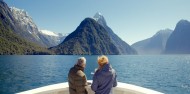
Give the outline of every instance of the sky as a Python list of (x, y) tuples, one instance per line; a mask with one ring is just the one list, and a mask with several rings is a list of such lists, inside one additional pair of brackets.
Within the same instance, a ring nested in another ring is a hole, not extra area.
[(119, 37), (130, 45), (136, 42), (144, 39), (149, 38), (155, 34), (160, 30), (168, 28), (174, 30), (177, 23), (179, 21), (182, 19), (189, 20), (190, 22), (190, 0), (3, 0), (11, 7), (15, 7), (21, 9), (23, 9), (28, 12), (39, 29), (43, 29), (65, 34), (73, 32), (86, 17), (93, 17), (99, 11), (104, 17), (108, 25)]

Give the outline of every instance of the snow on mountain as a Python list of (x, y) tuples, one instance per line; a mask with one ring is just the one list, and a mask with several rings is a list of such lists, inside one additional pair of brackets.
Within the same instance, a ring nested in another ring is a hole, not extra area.
[(99, 12), (97, 12), (94, 16), (93, 18), (97, 21), (99, 21), (97, 20), (103, 17), (103, 15)]
[(10, 9), (14, 17), (17, 21), (18, 26), (21, 27), (21, 28), (20, 32), (18, 32), (19, 35), (30, 41), (38, 44), (45, 47), (50, 47), (58, 45), (61, 41), (62, 42), (65, 37), (61, 34), (52, 32), (53, 31), (45, 30), (39, 30), (37, 26), (32, 19), (25, 10), (16, 8), (14, 7), (10, 7)]
[(40, 38), (42, 39), (44, 43), (48, 45), (48, 47), (50, 47), (55, 46), (59, 44), (64, 40), (67, 35), (67, 34), (64, 35), (60, 33), (56, 33), (49, 30), (39, 30), (40, 34), (41, 32), (41, 37)]
[(103, 16), (100, 12), (98, 12), (94, 15), (93, 19), (97, 21), (100, 25), (105, 26), (103, 27), (107, 26), (107, 24)]
[(51, 31), (47, 30), (40, 30), (43, 34), (51, 36), (59, 36), (59, 35)]
[(19, 9), (15, 7), (10, 7), (10, 9), (14, 15), (12, 16), (16, 17), (14, 18), (20, 22), (18, 23), (21, 23), (23, 25), (29, 25), (34, 28), (38, 28), (37, 27), (30, 16), (28, 14), (24, 9)]
[(39, 36), (40, 33), (37, 26), (32, 19), (25, 10), (16, 8), (14, 7), (10, 7), (10, 9), (12, 13), (15, 20), (16, 20), (15, 23), (17, 26), (19, 30), (18, 31), (17, 33), (16, 31), (17, 34), (29, 41), (37, 44), (42, 46), (46, 46), (40, 38), (40, 34)]

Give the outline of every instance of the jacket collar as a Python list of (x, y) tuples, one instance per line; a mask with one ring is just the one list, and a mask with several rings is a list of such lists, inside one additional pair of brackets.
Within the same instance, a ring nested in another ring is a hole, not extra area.
[(78, 65), (73, 66), (78, 70), (80, 70), (84, 71), (84, 68)]
[(97, 70), (99, 71), (108, 71), (113, 68), (112, 67), (109, 63), (107, 64), (106, 64), (100, 69)]

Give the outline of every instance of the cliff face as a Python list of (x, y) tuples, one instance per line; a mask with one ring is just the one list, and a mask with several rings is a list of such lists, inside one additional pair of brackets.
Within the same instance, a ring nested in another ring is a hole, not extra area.
[(16, 23), (14, 24), (17, 28), (17, 30), (15, 32), (16, 34), (25, 39), (29, 41), (45, 47), (46, 46), (40, 38), (39, 35), (40, 37), (40, 33), (38, 29), (38, 28), (32, 19), (28, 14), (27, 12), (21, 9), (16, 8), (14, 7), (10, 7), (11, 12), (13, 17), (14, 17)]
[(178, 22), (176, 26), (174, 31), (173, 32), (170, 36), (166, 44), (166, 46), (165, 53), (168, 54), (189, 54), (190, 52), (190, 41), (189, 43), (190, 37), (190, 22), (186, 20), (182, 20)]

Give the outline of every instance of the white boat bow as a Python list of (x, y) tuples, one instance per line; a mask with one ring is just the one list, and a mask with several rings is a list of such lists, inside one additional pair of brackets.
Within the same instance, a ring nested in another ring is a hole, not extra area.
[[(64, 83), (55, 84), (42, 87), (26, 91), (18, 93), (16, 94), (69, 94), (69, 91), (68, 82), (64, 82)], [(120, 82), (119, 81), (117, 87), (114, 87), (113, 90), (113, 94), (165, 94), (163, 93), (149, 89), (142, 87), (133, 85)], [(88, 86), (88, 94), (94, 94), (94, 92), (92, 91), (90, 86)], [(92, 82), (92, 80), (88, 80), (88, 82)]]

